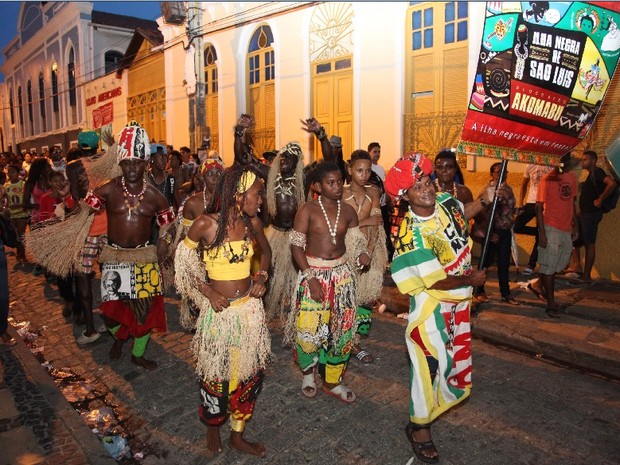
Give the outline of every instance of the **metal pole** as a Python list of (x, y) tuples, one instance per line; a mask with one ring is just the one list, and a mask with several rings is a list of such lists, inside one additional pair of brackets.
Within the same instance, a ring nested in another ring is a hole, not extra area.
[(503, 160), (502, 162), (499, 181), (495, 188), (490, 218), (485, 236), (480, 259), (478, 265), (478, 270), (482, 269), (488, 252), (488, 248), (490, 236), (493, 228), (494, 218), (498, 202), (497, 191), (499, 187), (504, 181), (506, 176), (507, 166), (508, 160)]

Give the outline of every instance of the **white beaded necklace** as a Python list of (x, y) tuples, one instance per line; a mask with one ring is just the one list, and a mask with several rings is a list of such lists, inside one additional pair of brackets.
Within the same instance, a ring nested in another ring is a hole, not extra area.
[[(127, 216), (129, 220), (132, 215), (133, 210), (137, 209), (140, 205), (144, 197), (145, 192), (147, 187), (147, 183), (143, 178), (142, 182), (143, 186), (141, 192), (137, 194), (133, 194), (128, 191), (125, 181), (125, 177), (121, 177), (121, 181), (124, 198), (124, 203), (127, 208), (128, 212)], [(138, 199), (135, 205), (132, 206), (129, 201), (129, 198)]]
[(336, 235), (338, 223), (341, 211), (341, 204), (340, 200), (337, 200), (337, 213), (335, 222), (333, 228), (332, 227), (325, 209), (322, 203), (321, 196), (319, 196), (318, 201), (326, 221), (331, 238), (332, 245), (336, 245)]

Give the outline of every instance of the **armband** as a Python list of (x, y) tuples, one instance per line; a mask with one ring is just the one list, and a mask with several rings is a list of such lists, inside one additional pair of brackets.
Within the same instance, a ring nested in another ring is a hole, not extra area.
[(327, 137), (326, 134), (324, 127), (321, 127), (319, 131), (316, 133), (315, 134), (319, 141), (323, 141)]
[(190, 249), (196, 249), (198, 245), (198, 242), (192, 240), (188, 237), (186, 236), (183, 241), (184, 245)]
[(100, 197), (92, 191), (89, 191), (84, 199), (84, 202), (89, 205), (92, 209), (98, 212), (102, 211), (105, 207), (105, 201)]
[(306, 234), (304, 233), (299, 232), (293, 229), (289, 234), (289, 238), (291, 245), (294, 245), (299, 247), (305, 250), (307, 238)]
[(372, 208), (370, 214), (370, 216), (381, 215), (382, 213), (380, 208)]
[(157, 213), (156, 220), (157, 226), (162, 227), (170, 224), (174, 222), (175, 216), (172, 207), (168, 208), (168, 209), (161, 211)]
[(181, 225), (188, 228), (193, 224), (194, 220), (186, 219), (185, 217), (181, 217)]
[(485, 198), (481, 196), (480, 198), (480, 202), (482, 207), (485, 208), (489, 205), (489, 202), (488, 202), (484, 199)]
[(235, 126), (234, 129), (234, 136), (237, 137), (241, 137), (245, 134), (246, 130), (245, 128), (239, 126)]

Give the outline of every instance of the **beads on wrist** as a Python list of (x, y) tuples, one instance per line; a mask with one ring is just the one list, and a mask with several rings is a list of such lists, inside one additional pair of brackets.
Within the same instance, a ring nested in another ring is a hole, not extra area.
[(314, 271), (312, 268), (308, 268), (302, 272), (301, 275), (303, 279), (308, 280), (312, 278), (315, 278)]
[(245, 134), (246, 130), (246, 129), (240, 126), (235, 126), (234, 131), (234, 136), (237, 137), (241, 137)]
[(263, 276), (265, 282), (267, 282), (269, 278), (268, 272), (264, 270), (260, 270), (255, 273), (254, 278), (256, 280), (258, 276)]
[(319, 131), (315, 133), (316, 137), (321, 141), (325, 140), (327, 136), (326, 137), (326, 133), (324, 127), (320, 127)]

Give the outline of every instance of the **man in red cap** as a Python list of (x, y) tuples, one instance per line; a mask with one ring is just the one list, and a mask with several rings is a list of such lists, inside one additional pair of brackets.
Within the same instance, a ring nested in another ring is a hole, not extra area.
[(471, 240), (468, 233), (468, 221), (487, 205), (487, 200), (480, 198), (466, 205), (446, 192), (436, 193), (434, 184), (429, 176), (433, 169), (433, 163), (421, 153), (411, 153), (398, 161), (386, 176), (385, 185), (386, 192), (393, 197), (403, 196), (409, 203), (409, 208), (401, 224), (395, 244), (395, 255), (391, 266), (392, 276), (400, 291), (411, 296), (406, 339), (411, 365), (410, 421), (406, 428), (406, 434), (416, 456), (426, 463), (438, 462), (438, 454), (430, 434), (431, 423), (441, 414), (468, 397), (471, 388), (470, 311), (472, 286), (481, 285), (486, 281), (486, 272), (473, 270), (471, 263)]

